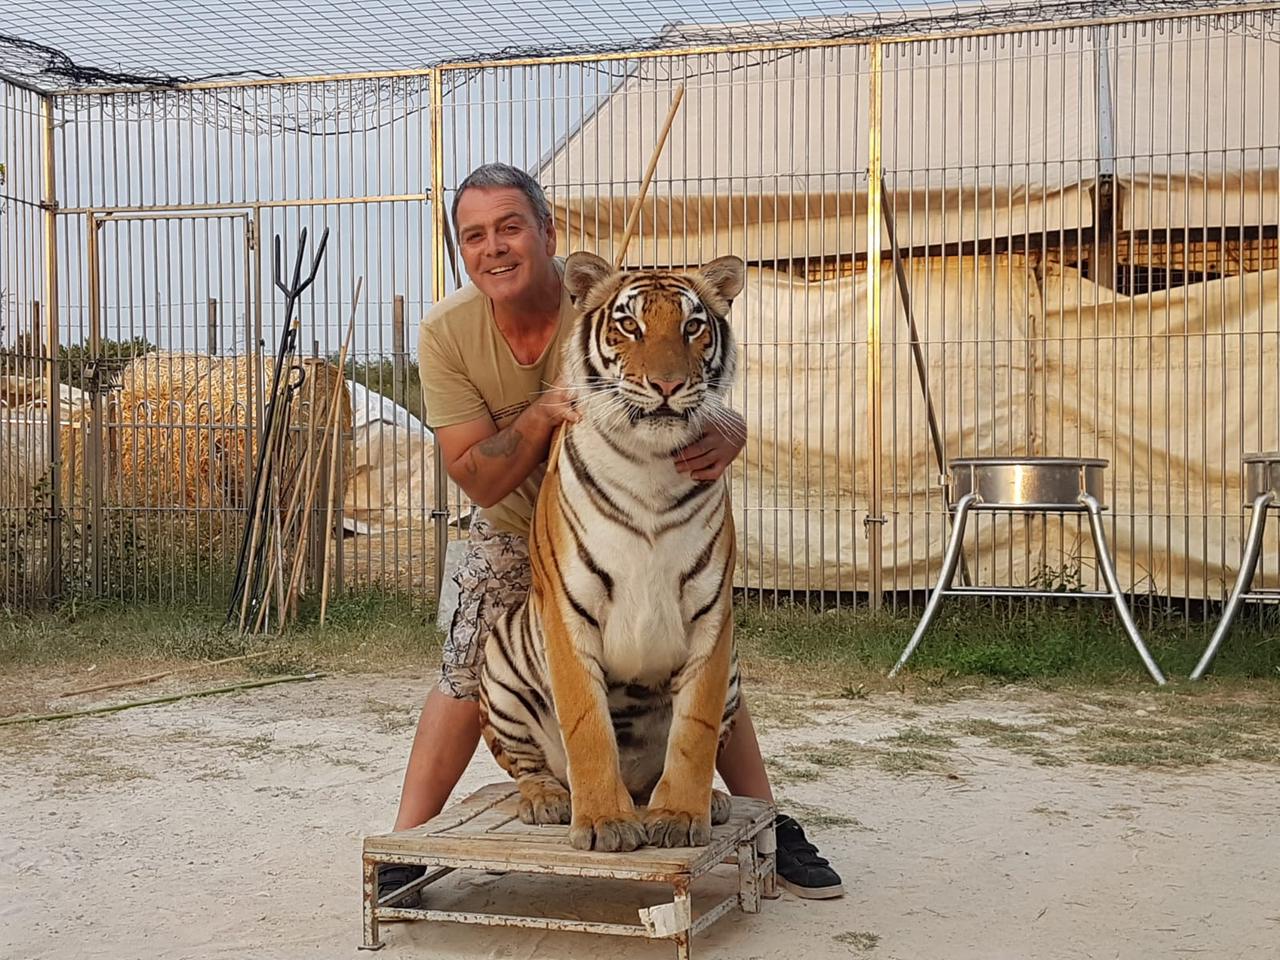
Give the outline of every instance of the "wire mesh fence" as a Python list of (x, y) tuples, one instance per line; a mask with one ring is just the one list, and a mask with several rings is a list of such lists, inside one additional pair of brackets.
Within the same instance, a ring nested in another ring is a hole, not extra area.
[[(686, 91), (627, 253), (630, 267), (689, 267), (730, 252), (749, 263), (748, 287), (732, 311), (742, 359), (734, 403), (749, 422), (749, 444), (730, 475), (741, 543), (737, 584), (761, 596), (910, 606), (935, 579), (949, 527), (948, 460), (966, 455), (1107, 457), (1108, 530), (1127, 589), (1192, 602), (1222, 598), (1233, 577), (1242, 535), (1239, 456), (1280, 445), (1278, 238), (1280, 219), (1280, 53), (1274, 4), (1210, 15), (1183, 10), (1075, 24), (766, 43), (705, 27), (695, 48), (512, 59), (376, 75), (57, 94), (0, 86), (3, 258), (4, 494), (4, 603), (23, 606), (75, 592), (173, 600), (218, 597), (242, 526), (282, 303), (270, 279), (273, 239), (291, 250), (302, 227), (333, 232), (325, 265), (301, 312), (300, 340), (317, 383), (337, 357), (357, 280), (364, 279), (352, 355), (342, 372), (350, 404), (334, 528), (313, 538), (312, 576), (328, 551), (342, 588), (368, 584), (432, 596), (447, 539), (462, 536), (472, 507), (444, 475), (422, 417), (415, 333), (432, 302), (466, 281), (446, 226), (454, 186), (477, 164), (498, 159), (533, 171), (552, 200), (561, 254), (582, 248), (612, 256), (676, 88)], [(1087, 533), (1073, 520), (990, 516), (973, 525), (966, 551), (974, 576), (1020, 584), (1092, 583)], [(1264, 579), (1280, 566), (1280, 545), (1271, 540)]]

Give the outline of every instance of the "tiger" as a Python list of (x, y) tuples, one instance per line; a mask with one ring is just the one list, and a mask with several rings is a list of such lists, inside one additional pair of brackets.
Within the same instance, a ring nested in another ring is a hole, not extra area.
[(566, 337), (562, 361), (579, 419), (563, 424), (553, 438), (530, 532), (531, 587), (526, 601), (510, 610), (487, 637), (478, 693), (483, 737), (496, 761), (518, 783), (518, 818), (528, 824), (569, 824), (569, 843), (580, 850), (631, 851), (647, 843), (659, 847), (706, 846), (713, 826), (729, 819), (730, 799), (712, 785), (716, 758), (730, 735), (741, 696), (730, 599), (737, 544), (726, 480), (698, 481), (675, 470), (673, 457), (725, 413), (736, 366), (736, 346), (726, 314), (744, 284), (745, 265), (739, 257), (720, 257), (691, 272), (617, 271), (595, 254), (577, 251), (565, 260), (564, 282), (578, 315)]

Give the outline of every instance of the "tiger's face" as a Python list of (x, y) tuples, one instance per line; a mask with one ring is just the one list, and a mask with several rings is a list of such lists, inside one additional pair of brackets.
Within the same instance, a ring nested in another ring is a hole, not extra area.
[(582, 314), (574, 335), (566, 345), (565, 363), (581, 415), (610, 432), (631, 432), (636, 440), (656, 448), (695, 440), (721, 410), (736, 369), (736, 349), (727, 317), (729, 306), (744, 284), (745, 264), (737, 257), (721, 257), (693, 272), (640, 271), (618, 272), (596, 255), (579, 251), (566, 260), (565, 284)]

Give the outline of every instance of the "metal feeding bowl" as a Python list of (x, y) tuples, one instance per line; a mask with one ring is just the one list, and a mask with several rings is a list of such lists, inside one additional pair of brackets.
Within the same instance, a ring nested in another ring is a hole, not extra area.
[(1086, 492), (1101, 504), (1103, 500), (1103, 472), (1109, 462), (1103, 459), (1029, 456), (963, 458), (950, 461), (954, 500), (972, 493), (977, 495), (979, 503), (974, 506), (989, 509), (1057, 511), (1085, 509), (1078, 498)]
[(1280, 451), (1245, 455), (1242, 460), (1244, 479), (1245, 506), (1250, 506), (1257, 497), (1270, 492), (1280, 499)]

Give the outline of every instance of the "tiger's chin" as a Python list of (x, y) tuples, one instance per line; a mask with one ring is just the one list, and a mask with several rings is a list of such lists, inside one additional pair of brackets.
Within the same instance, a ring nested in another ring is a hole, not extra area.
[(672, 449), (691, 443), (700, 437), (703, 431), (702, 420), (697, 410), (677, 412), (668, 408), (651, 411), (634, 410), (628, 419), (625, 426), (614, 435), (621, 439), (625, 437), (631, 442), (656, 454), (665, 455)]

